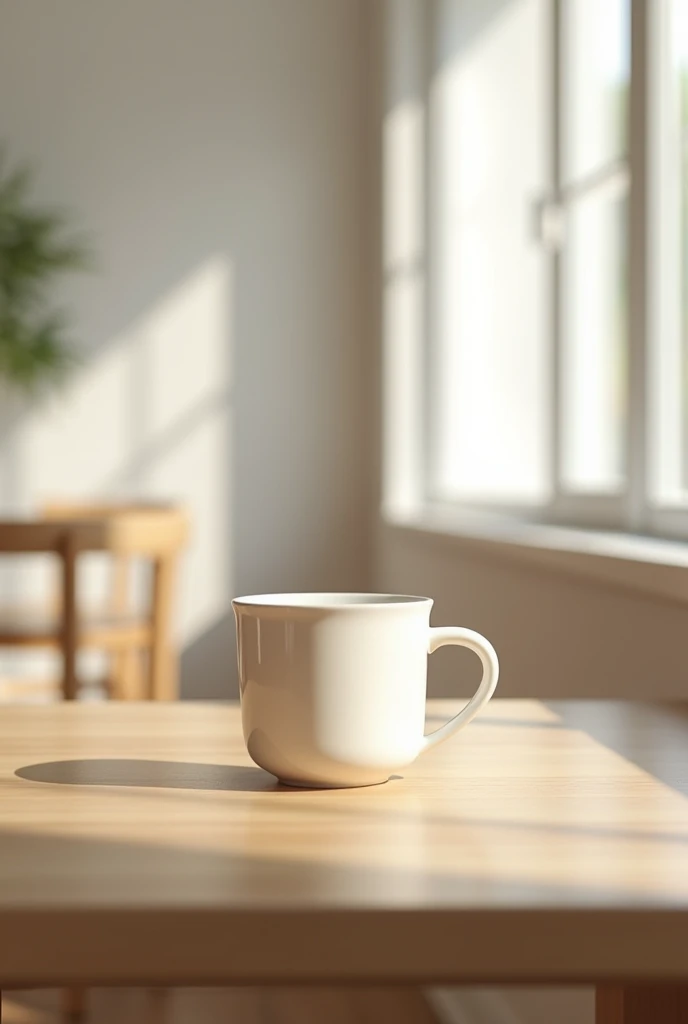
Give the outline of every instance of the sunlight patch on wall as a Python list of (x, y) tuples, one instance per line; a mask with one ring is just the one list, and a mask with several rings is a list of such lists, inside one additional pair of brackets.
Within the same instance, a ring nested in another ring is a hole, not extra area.
[(68, 389), (53, 396), (48, 403), (32, 406), (19, 428), (14, 442), (19, 471), (19, 489), (14, 500), (28, 512), (35, 511), (36, 503), (47, 498), (92, 496), (97, 493), (104, 474), (126, 463), (131, 448), (130, 429), (129, 384), (131, 376), (132, 338), (126, 334), (101, 351), (91, 354)]
[(219, 256), (209, 260), (160, 302), (141, 324), (137, 363), (146, 389), (141, 411), (142, 440), (157, 440), (162, 432), (173, 429), (211, 396), (226, 391), (229, 385), (228, 319), (229, 313), (229, 269), (224, 258)]
[(383, 318), (383, 514), (392, 517), (413, 511), (419, 501), (423, 469), (422, 420), (423, 329), (424, 287), (422, 278), (411, 278), (388, 285), (385, 291)]
[(424, 69), (418, 57), (418, 40), (425, 28), (425, 6), (417, 0), (389, 1), (386, 12), (387, 34), (385, 81), (385, 112), (382, 131), (383, 219), (383, 443), (382, 514), (392, 517), (413, 510), (418, 500), (422, 476), (423, 348), (425, 329), (425, 208), (424, 177), (426, 119)]
[(167, 498), (173, 496), (185, 503), (191, 513), (192, 529), (189, 553), (181, 574), (178, 604), (183, 642), (191, 641), (215, 624), (220, 617), (228, 613), (232, 595), (231, 577), (231, 471), (230, 448), (231, 413), (228, 403), (208, 408), (196, 425), (182, 436), (178, 443), (158, 455), (148, 471), (146, 493), (152, 497)]
[(424, 239), (423, 216), (423, 167), (424, 111), (420, 99), (410, 99), (397, 105), (385, 115), (383, 138), (383, 155), (384, 237), (383, 248), (385, 269), (390, 272), (397, 268), (409, 268), (422, 257)]

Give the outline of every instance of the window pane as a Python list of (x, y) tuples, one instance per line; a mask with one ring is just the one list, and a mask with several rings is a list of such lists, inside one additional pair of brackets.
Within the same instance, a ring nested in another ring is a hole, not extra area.
[(627, 294), (626, 239), (626, 200), (612, 197), (605, 190), (584, 197), (571, 204), (567, 218), (566, 241), (563, 258), (561, 394), (562, 404), (562, 483), (565, 489), (577, 492), (615, 492), (623, 483), (626, 379), (626, 314)]
[(627, 144), (627, 104), (630, 58), (630, 31), (629, 0), (563, 0), (561, 25), (563, 122), (562, 128), (564, 181), (569, 182), (591, 173), (613, 160), (625, 155)]
[(548, 405), (549, 373), (547, 326), (547, 257), (534, 239), (531, 226), (533, 203), (547, 186), (547, 75), (548, 5), (543, 0), (439, 0), (431, 126), (431, 325), (433, 356), (430, 409), (432, 419), (434, 491), (439, 497), (536, 503), (547, 498), (549, 454)]
[(682, 484), (684, 491), (688, 491), (688, 1), (680, 0), (676, 6), (675, 63), (676, 85), (679, 96), (679, 127), (676, 160), (679, 170), (681, 185), (679, 224), (680, 236), (680, 314), (681, 345), (683, 356), (682, 364), (683, 432)]
[(660, 245), (653, 265), (659, 297), (658, 321), (653, 332), (655, 343), (651, 347), (652, 368), (651, 415), (651, 479), (652, 499), (663, 505), (688, 505), (688, 0), (673, 0), (662, 6), (659, 73), (656, 85), (656, 151), (658, 155), (658, 190), (653, 198), (660, 224)]

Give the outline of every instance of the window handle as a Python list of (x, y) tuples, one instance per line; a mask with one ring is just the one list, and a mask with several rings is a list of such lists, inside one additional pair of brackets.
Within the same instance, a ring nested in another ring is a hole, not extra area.
[(566, 223), (566, 212), (564, 206), (551, 196), (542, 196), (534, 201), (532, 205), (532, 232), (535, 241), (544, 248), (550, 251), (556, 252), (561, 250), (565, 241)]

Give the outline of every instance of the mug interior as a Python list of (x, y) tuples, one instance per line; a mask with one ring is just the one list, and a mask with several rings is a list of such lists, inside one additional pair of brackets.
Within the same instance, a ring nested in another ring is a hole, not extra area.
[(326, 608), (391, 606), (428, 603), (432, 600), (426, 597), (407, 595), (356, 593), (287, 593), (281, 594), (252, 595), (235, 598), (233, 604), (241, 606), (257, 606), (282, 608)]

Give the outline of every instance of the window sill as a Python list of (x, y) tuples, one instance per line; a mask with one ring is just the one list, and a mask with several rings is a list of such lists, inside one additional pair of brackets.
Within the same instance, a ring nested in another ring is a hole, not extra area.
[(522, 521), (443, 508), (428, 507), (419, 512), (385, 514), (383, 521), (396, 530), (435, 543), (479, 551), (485, 554), (529, 563), (547, 570), (565, 573), (672, 601), (688, 602), (688, 543), (620, 532), (607, 532)]

